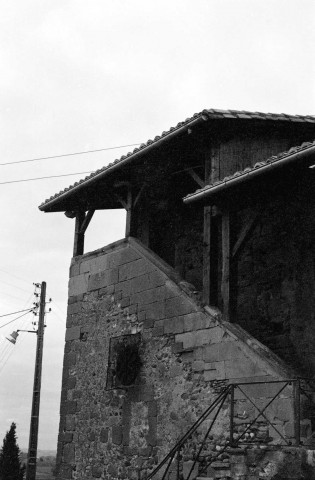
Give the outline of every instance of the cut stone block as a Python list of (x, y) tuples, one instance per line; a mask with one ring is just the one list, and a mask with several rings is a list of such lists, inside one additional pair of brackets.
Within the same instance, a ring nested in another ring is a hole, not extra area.
[(182, 296), (176, 296), (178, 297), (174, 297), (166, 299), (165, 306), (165, 313), (167, 317), (174, 317), (176, 316), (188, 314), (196, 310), (196, 309), (190, 301)]
[(175, 341), (183, 344), (183, 348), (186, 349), (193, 348), (195, 345), (195, 336), (194, 332), (189, 332), (185, 333), (176, 335), (175, 340)]
[(112, 267), (130, 263), (138, 259), (140, 259), (140, 254), (137, 252), (131, 247), (126, 247), (119, 250), (119, 251), (108, 254), (109, 258), (109, 267), (112, 268)]
[(100, 273), (98, 273), (91, 275), (88, 283), (88, 287), (89, 291), (91, 291), (99, 289), (107, 286), (112, 285), (118, 282), (118, 270), (116, 269), (109, 269), (111, 270), (106, 270)]
[(232, 360), (225, 360), (226, 378), (239, 378), (261, 376), (266, 373), (259, 364), (253, 361), (244, 356), (243, 358), (236, 358)]
[(89, 274), (85, 273), (85, 274), (78, 275), (74, 277), (70, 278), (69, 283), (69, 292), (68, 290), (69, 297), (76, 295), (83, 294), (81, 293), (86, 293), (88, 289), (88, 286)]
[[(206, 362), (221, 361), (226, 360), (233, 359), (233, 361), (238, 359), (238, 360), (242, 359), (244, 363), (252, 362), (245, 357), (238, 345), (238, 342), (234, 341), (226, 341), (219, 343), (211, 344), (205, 347), (204, 354), (204, 359)], [(209, 331), (211, 332), (211, 328)]]
[(81, 329), (81, 327), (77, 326), (68, 328), (67, 327), (65, 340), (66, 342), (68, 341), (80, 339)]
[(203, 371), (205, 368), (205, 363), (202, 361), (194, 361), (192, 365), (193, 372), (194, 371)]
[(155, 269), (154, 268), (146, 259), (141, 258), (136, 260), (129, 263), (124, 264), (119, 267), (119, 281), (127, 280), (133, 278), (138, 277), (147, 273), (151, 272)]

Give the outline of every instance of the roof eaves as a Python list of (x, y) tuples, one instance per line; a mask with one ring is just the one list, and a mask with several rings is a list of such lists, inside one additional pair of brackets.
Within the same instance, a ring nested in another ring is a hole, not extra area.
[(172, 127), (168, 132), (162, 132), (162, 136), (157, 136), (152, 140), (148, 140), (147, 144), (142, 144), (131, 152), (114, 161), (101, 169), (94, 172), (90, 175), (48, 199), (39, 206), (39, 210), (47, 212), (56, 204), (63, 200), (66, 196), (74, 194), (79, 190), (88, 186), (101, 179), (106, 175), (116, 169), (128, 163), (138, 157), (149, 152), (152, 148), (156, 148), (158, 147), (167, 140), (169, 140), (180, 133), (184, 130), (208, 119), (204, 112), (199, 113), (201, 114), (196, 114), (191, 118), (179, 123), (176, 127)]
[(166, 140), (171, 139), (185, 129), (203, 120), (205, 121), (209, 119), (214, 120), (216, 119), (221, 120), (223, 119), (234, 120), (240, 119), (245, 120), (265, 120), (292, 122), (300, 122), (315, 123), (315, 116), (306, 116), (257, 112), (242, 111), (236, 110), (206, 109), (179, 123), (174, 127), (172, 127), (167, 131), (162, 132), (161, 136), (156, 136), (153, 140), (149, 140), (141, 145), (137, 148), (106, 166), (94, 172), (88, 176), (56, 194), (43, 202), (38, 208), (42, 211), (51, 211), (58, 203), (62, 202), (65, 198), (77, 193), (77, 191), (88, 186), (101, 179), (106, 175), (114, 170), (123, 166), (143, 154), (145, 154), (153, 148), (158, 147)]
[(184, 197), (183, 201), (187, 204), (202, 200), (206, 198), (225, 191), (233, 186), (237, 186), (246, 181), (273, 170), (281, 167), (285, 164), (291, 163), (302, 159), (306, 160), (307, 158), (315, 155), (315, 141), (313, 142), (307, 142), (298, 147), (292, 147), (289, 151), (280, 153), (279, 155), (270, 157), (265, 161), (256, 163), (253, 167), (247, 167), (242, 171), (238, 171), (233, 174), (204, 187)]

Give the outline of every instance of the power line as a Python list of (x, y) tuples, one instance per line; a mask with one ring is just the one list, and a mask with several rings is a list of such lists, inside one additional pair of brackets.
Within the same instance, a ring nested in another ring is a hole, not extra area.
[(15, 295), (9, 294), (11, 293), (3, 292), (1, 291), (0, 293), (1, 295), (16, 299), (16, 300), (20, 300), (20, 301), (22, 300), (21, 297), (19, 297)]
[(24, 282), (29, 284), (29, 280), (27, 280), (24, 278), (18, 276), (14, 274), (12, 274), (12, 273), (2, 269), (0, 269), (0, 271), (16, 278), (23, 281)]
[(24, 316), (33, 311), (31, 308), (30, 310), (29, 310), (25, 313), (19, 316), (3, 325), (0, 326), (0, 329), (19, 319)]
[(25, 179), (14, 180), (10, 181), (0, 182), (0, 185), (16, 183), (27, 182), (36, 180), (40, 180), (54, 178), (64, 177), (76, 175), (90, 174), (94, 172), (92, 171), (88, 171), (86, 172), (80, 172), (65, 174), (40, 177)]
[(139, 143), (123, 145), (119, 146), (111, 147), (109, 147), (98, 149), (83, 151), (76, 152), (57, 155), (44, 157), (35, 158), (23, 160), (10, 162), (0, 163), (0, 166), (17, 164), (38, 161), (46, 160), (65, 157), (72, 156), (87, 154), (94, 153), (111, 150), (123, 148), (127, 147), (136, 146), (140, 144), (140, 141)]
[(0, 283), (2, 283), (6, 285), (10, 286), (25, 292), (29, 293), (29, 290), (27, 290), (12, 284), (4, 281), (0, 280)]
[(12, 315), (23, 312), (28, 311), (30, 311), (30, 309), (25, 309), (23, 310), (22, 310), (14, 312), (9, 313), (2, 315), (0, 315), (0, 317), (3, 317)]

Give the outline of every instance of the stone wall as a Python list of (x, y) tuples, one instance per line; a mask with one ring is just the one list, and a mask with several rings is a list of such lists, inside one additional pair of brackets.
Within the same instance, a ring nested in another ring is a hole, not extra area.
[[(274, 355), (237, 326), (222, 323), (218, 310), (202, 307), (192, 286), (181, 280), (176, 272), (141, 244), (131, 238), (111, 245), (103, 249), (73, 259), (70, 270), (69, 299), (62, 388), (60, 431), (58, 444), (57, 467), (58, 479), (133, 479), (144, 478), (156, 465), (225, 387), (229, 382), (252, 381), (266, 381), (288, 376), (286, 369)], [(141, 367), (136, 379), (128, 386), (121, 385), (116, 378), (114, 348), (115, 342), (128, 342), (135, 334), (140, 338), (139, 353)], [(208, 457), (224, 448), (229, 438), (229, 403), (223, 409), (206, 446)], [(276, 423), (283, 433), (292, 415), (292, 406), (287, 393), (280, 398), (273, 414), (274, 420), (282, 410), (282, 416)], [(236, 434), (254, 413), (245, 404), (246, 400), (240, 396), (235, 400)], [(199, 439), (198, 435), (186, 448), (183, 461), (190, 462), (194, 457)], [(228, 466), (229, 455), (222, 455), (216, 468), (225, 473)], [(260, 402), (272, 397), (273, 392), (266, 387), (260, 394)], [(257, 432), (265, 432), (262, 421)], [(292, 437), (292, 429), (286, 436)]]

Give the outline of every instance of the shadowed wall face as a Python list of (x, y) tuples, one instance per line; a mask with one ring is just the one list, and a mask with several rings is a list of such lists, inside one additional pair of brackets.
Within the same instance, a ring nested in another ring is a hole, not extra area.
[(247, 331), (307, 377), (313, 377), (315, 369), (314, 343), (315, 335), (314, 317), (315, 293), (314, 266), (315, 204), (312, 192), (302, 182), (299, 195), (295, 192), (267, 202), (259, 222), (238, 261), (237, 306), (236, 321)]

